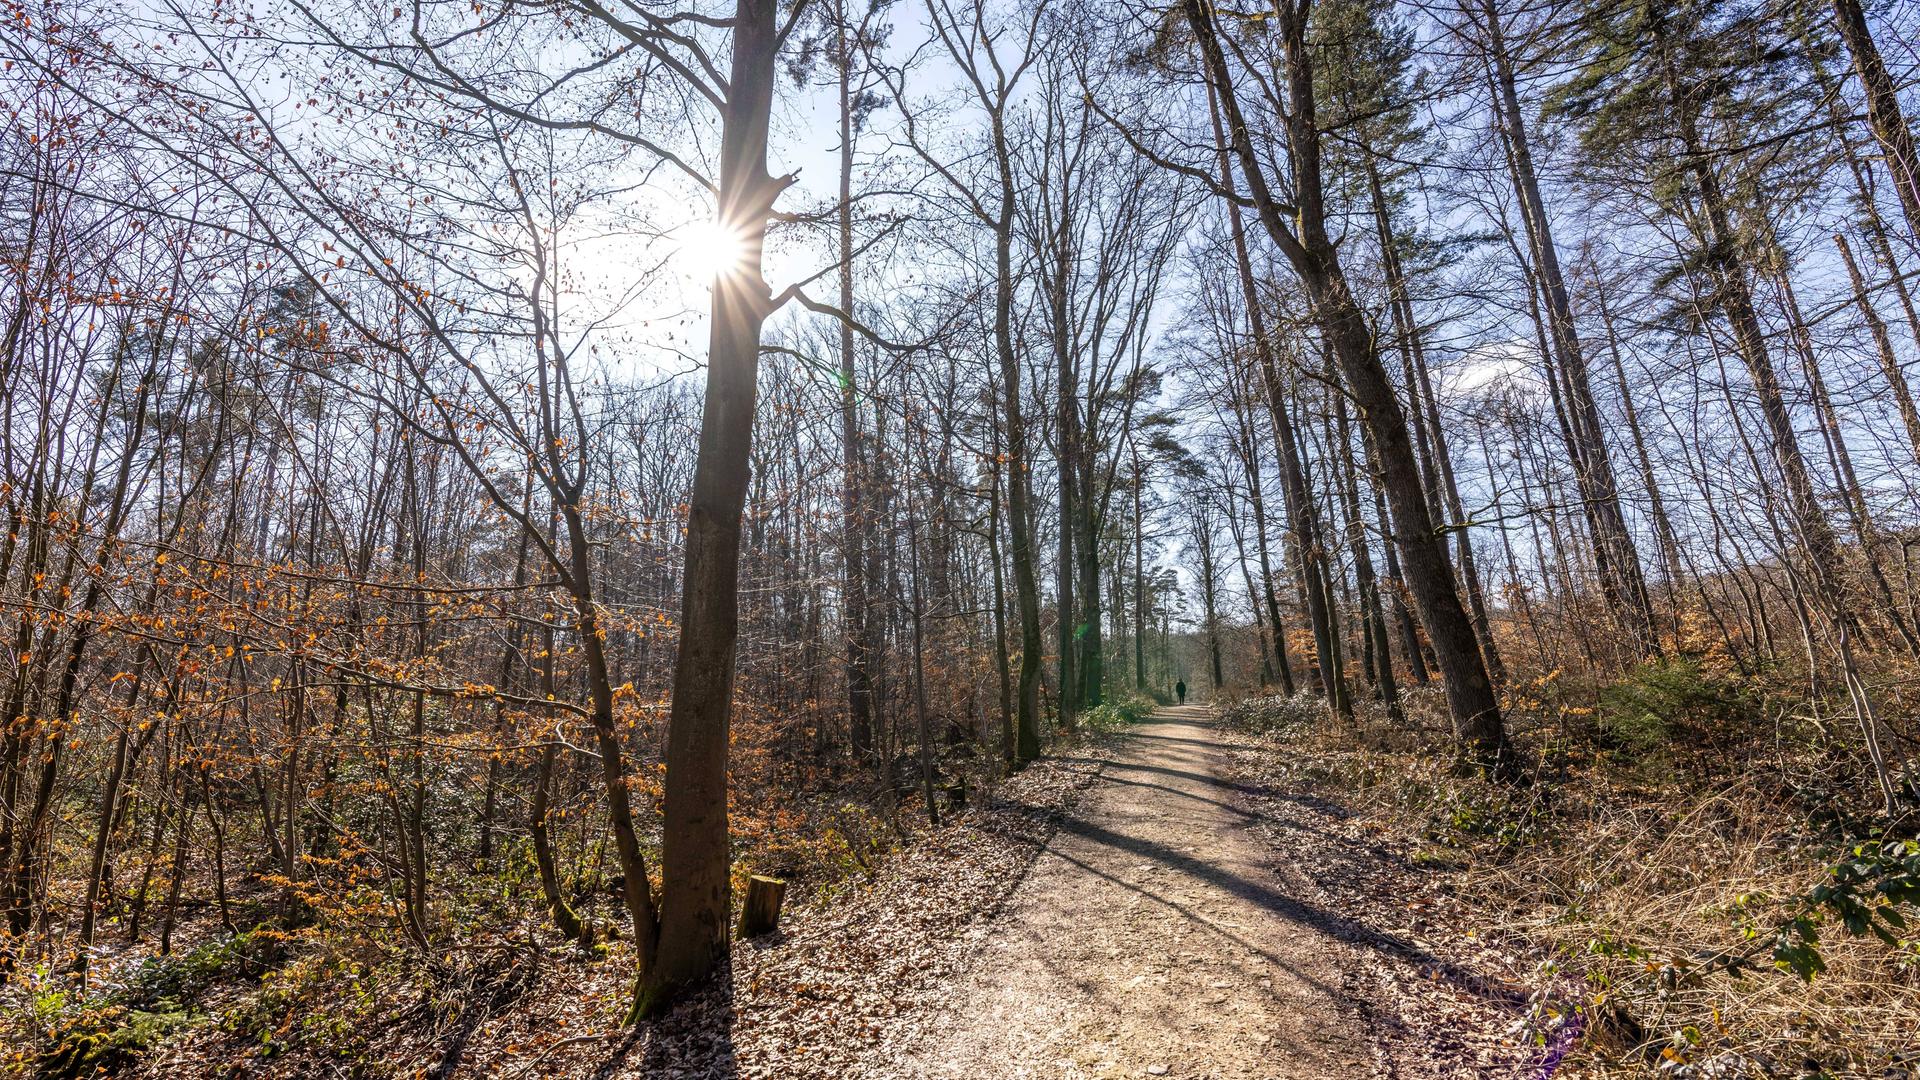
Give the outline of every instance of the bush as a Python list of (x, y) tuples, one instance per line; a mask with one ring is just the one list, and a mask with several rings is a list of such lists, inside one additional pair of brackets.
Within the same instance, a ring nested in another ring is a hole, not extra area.
[(1632, 756), (1643, 756), (1676, 744), (1689, 748), (1711, 748), (1750, 734), (1759, 716), (1758, 704), (1745, 689), (1725, 678), (1709, 674), (1691, 659), (1663, 659), (1640, 665), (1617, 682), (1600, 690), (1598, 723), (1602, 739)]
[(1271, 695), (1246, 698), (1231, 705), (1222, 716), (1227, 724), (1255, 733), (1292, 734), (1322, 721), (1326, 715), (1325, 703), (1309, 695), (1298, 694), (1291, 696)]
[(34, 1074), (47, 1080), (71, 1080), (103, 1074), (113, 1074), (133, 1064), (141, 1055), (190, 1022), (191, 1016), (185, 1011), (150, 1012), (112, 1007), (96, 1010), (86, 1010), (68, 1019), (49, 1035), (50, 1048), (35, 1059)]
[(1126, 696), (1109, 700), (1085, 710), (1080, 718), (1084, 727), (1093, 731), (1113, 731), (1141, 721), (1151, 715), (1159, 706), (1153, 699), (1130, 694)]
[(208, 942), (182, 955), (152, 956), (143, 961), (124, 988), (113, 996), (114, 1003), (139, 1011), (166, 1011), (195, 1005), (202, 994), (216, 982), (231, 978), (259, 979), (285, 955), (277, 934), (262, 929)]

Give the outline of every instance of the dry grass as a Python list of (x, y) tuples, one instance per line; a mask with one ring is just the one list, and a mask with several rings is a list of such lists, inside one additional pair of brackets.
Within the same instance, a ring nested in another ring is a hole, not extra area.
[[(1296, 760), (1295, 773), (1411, 845), (1416, 861), (1445, 872), (1443, 885), (1474, 913), (1473, 933), (1494, 936), (1539, 959), (1540, 978), (1528, 1035), (1570, 1050), (1546, 1069), (1556, 1076), (1817, 1077), (1920, 1078), (1920, 941), (1894, 947), (1826, 920), (1819, 936), (1826, 970), (1810, 982), (1771, 963), (1772, 933), (1805, 907), (1805, 895), (1872, 825), (1860, 812), (1873, 801), (1850, 749), (1782, 719), (1750, 744), (1691, 755), (1681, 750), (1629, 759), (1606, 750), (1584, 710), (1531, 709), (1515, 718), (1538, 762), (1537, 783), (1516, 792), (1461, 775), (1446, 766), (1442, 703), (1416, 695), (1405, 726), (1371, 715), (1346, 731), (1303, 720), (1300, 704), (1243, 706), (1232, 714), (1244, 721), (1264, 714)], [(1724, 971), (1725, 957), (1752, 954), (1755, 963), (1737, 974)]]

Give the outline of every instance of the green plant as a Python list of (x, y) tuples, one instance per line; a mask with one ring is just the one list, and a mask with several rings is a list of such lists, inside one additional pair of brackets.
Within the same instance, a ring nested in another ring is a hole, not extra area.
[(114, 995), (113, 1002), (137, 1010), (163, 1010), (194, 1006), (202, 994), (216, 982), (231, 978), (259, 979), (280, 959), (284, 951), (276, 933), (261, 928), (206, 943), (184, 954), (148, 957), (136, 970), (125, 987)]
[(1679, 743), (1692, 748), (1719, 747), (1752, 728), (1759, 714), (1758, 705), (1747, 690), (1727, 679), (1707, 672), (1695, 660), (1680, 658), (1646, 662), (1600, 691), (1597, 721), (1602, 740), (1632, 757), (1645, 757)]
[(1098, 732), (1114, 731), (1138, 722), (1150, 716), (1158, 706), (1152, 699), (1136, 695), (1129, 695), (1109, 700), (1085, 710), (1081, 715), (1081, 723), (1087, 730)]
[[(1774, 965), (1809, 981), (1825, 970), (1826, 964), (1820, 946), (1820, 926), (1835, 917), (1850, 936), (1873, 935), (1889, 946), (1904, 951), (1913, 948), (1906, 909), (1920, 909), (1920, 839), (1865, 842), (1854, 847), (1846, 858), (1828, 869), (1828, 879), (1809, 891), (1796, 915), (1777, 926), (1768, 941)], [(1748, 958), (1741, 956), (1727, 959), (1722, 966), (1737, 973)], [(1761, 936), (1749, 928), (1749, 937)]]
[(166, 1036), (191, 1022), (191, 1015), (184, 1010), (144, 1011), (111, 1006), (81, 1010), (64, 1020), (50, 1036), (51, 1047), (35, 1060), (35, 1074), (48, 1080), (64, 1080), (113, 1073), (133, 1062), (140, 1054), (158, 1044)]

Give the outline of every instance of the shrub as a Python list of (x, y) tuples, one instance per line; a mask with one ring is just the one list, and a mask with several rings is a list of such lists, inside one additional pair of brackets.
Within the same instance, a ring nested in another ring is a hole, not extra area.
[(1159, 705), (1152, 699), (1130, 694), (1126, 696), (1109, 700), (1085, 710), (1080, 718), (1083, 726), (1089, 730), (1098, 732), (1116, 730), (1141, 721), (1151, 715)]
[(284, 956), (284, 948), (276, 932), (256, 930), (208, 942), (184, 954), (150, 957), (142, 962), (125, 987), (114, 996), (114, 1002), (130, 1009), (166, 1011), (195, 1005), (202, 994), (215, 983), (232, 977), (258, 979)]
[(1750, 731), (1759, 716), (1758, 704), (1743, 688), (1723, 677), (1710, 674), (1692, 659), (1664, 659), (1642, 664), (1617, 682), (1602, 689), (1599, 696), (1598, 724), (1602, 738), (1630, 755), (1641, 756), (1677, 744), (1691, 748), (1707, 748), (1721, 745)]
[(1325, 703), (1308, 695), (1297, 694), (1292, 696), (1271, 695), (1246, 698), (1230, 706), (1222, 716), (1228, 724), (1256, 733), (1292, 734), (1322, 721), (1326, 715)]
[(82, 1011), (61, 1024), (50, 1035), (51, 1048), (35, 1059), (35, 1075), (50, 1080), (76, 1080), (101, 1074), (113, 1074), (133, 1064), (140, 1055), (156, 1046), (166, 1037), (190, 1022), (191, 1016), (183, 1010), (152, 1012), (111, 1007)]

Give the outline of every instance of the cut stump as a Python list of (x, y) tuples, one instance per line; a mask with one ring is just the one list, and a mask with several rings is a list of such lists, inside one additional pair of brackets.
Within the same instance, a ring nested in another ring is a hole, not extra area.
[(787, 885), (783, 879), (754, 875), (749, 878), (737, 935), (742, 938), (758, 937), (776, 931)]

